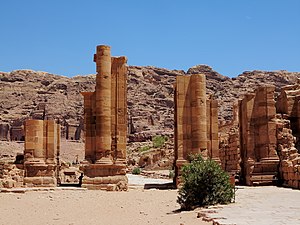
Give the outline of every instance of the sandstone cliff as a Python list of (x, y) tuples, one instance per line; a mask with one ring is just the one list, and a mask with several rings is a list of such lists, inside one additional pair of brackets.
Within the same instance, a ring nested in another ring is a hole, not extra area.
[[(187, 72), (175, 70), (170, 70), (153, 67), (129, 66), (128, 83), (128, 107), (130, 127), (130, 141), (144, 141), (157, 134), (172, 134), (174, 125), (173, 117), (174, 111), (173, 104), (173, 84), (177, 75), (181, 75), (197, 73), (204, 73), (207, 77), (207, 85), (208, 93), (213, 94), (219, 101), (219, 121), (229, 121), (232, 117), (232, 104), (245, 93), (250, 91), (261, 85), (267, 84), (271, 84), (275, 85), (277, 90), (282, 86), (296, 83), (300, 75), (298, 72), (277, 71), (272, 72), (262, 71), (248, 71), (243, 73), (235, 78), (229, 78), (218, 73), (208, 66), (203, 65), (199, 65), (189, 69)], [(83, 121), (83, 98), (79, 92), (94, 91), (95, 83), (95, 75), (76, 76), (72, 78), (50, 74), (49, 73), (29, 70), (18, 70), (7, 73), (0, 71), (0, 131), (0, 137), (7, 126), (12, 127), (20, 127), (26, 118), (50, 118), (57, 119), (63, 126), (63, 135), (70, 138), (80, 138)]]

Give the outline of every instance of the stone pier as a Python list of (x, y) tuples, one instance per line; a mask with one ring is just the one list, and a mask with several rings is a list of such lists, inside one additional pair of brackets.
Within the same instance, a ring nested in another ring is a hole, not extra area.
[(246, 185), (263, 184), (267, 184), (276, 182), (278, 173), (279, 159), (276, 150), (277, 141), (276, 136), (276, 120), (275, 122), (276, 112), (274, 96), (275, 86), (265, 86), (257, 89), (255, 93), (246, 94), (243, 100), (239, 102), (240, 132), (240, 143), (242, 163), (242, 173), (246, 180)]
[(207, 145), (208, 153), (209, 157), (216, 161), (216, 162), (220, 163), (219, 149), (218, 122), (218, 101), (211, 96), (210, 97), (207, 101), (207, 141)]
[(126, 148), (127, 126), (127, 57), (110, 57), (110, 46), (98, 45), (94, 59), (97, 71), (95, 92), (83, 92), (84, 99), (85, 135), (85, 160), (82, 167), (84, 175), (82, 186), (91, 189), (101, 189), (118, 190), (127, 188), (126, 167)]
[(190, 76), (177, 76), (176, 78), (174, 100), (175, 104), (175, 175), (176, 183), (180, 182), (179, 180), (180, 172), (182, 165), (188, 163), (190, 154), (200, 154), (205, 158), (212, 158), (219, 162), (218, 129), (218, 112), (217, 108), (218, 104), (217, 101), (206, 96), (206, 77), (202, 74), (194, 74)]
[(28, 187), (39, 186), (37, 187), (45, 186), (49, 187), (57, 185), (57, 167), (60, 144), (60, 126), (53, 121), (47, 120), (27, 120), (25, 123), (25, 139), (24, 162), (24, 171), (25, 169), (24, 185)]

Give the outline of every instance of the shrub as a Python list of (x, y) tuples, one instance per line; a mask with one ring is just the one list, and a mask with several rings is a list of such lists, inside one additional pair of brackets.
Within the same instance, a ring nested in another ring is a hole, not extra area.
[(132, 171), (132, 175), (133, 174), (137, 175), (141, 173), (141, 169), (139, 167), (135, 167)]
[(163, 146), (168, 139), (168, 137), (166, 136), (154, 136), (152, 139), (153, 147), (155, 148), (159, 148)]
[(224, 204), (230, 203), (233, 197), (233, 189), (230, 183), (229, 179), (229, 175), (224, 171), (221, 168), (216, 162), (210, 159), (205, 160), (199, 155), (197, 155), (192, 157), (191, 163), (183, 166), (182, 171), (182, 177), (181, 177), (183, 184), (179, 191), (177, 201), (181, 206), (182, 210), (183, 209), (189, 210), (199, 206), (203, 206), (214, 205), (219, 203)]
[(149, 150), (151, 147), (147, 145), (145, 146), (140, 147), (137, 149), (141, 152), (143, 152)]

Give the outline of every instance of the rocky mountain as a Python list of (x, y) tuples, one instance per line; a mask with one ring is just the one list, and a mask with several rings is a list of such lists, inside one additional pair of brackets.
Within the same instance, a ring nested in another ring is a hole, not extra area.
[[(232, 117), (232, 104), (245, 93), (251, 91), (261, 85), (270, 84), (275, 85), (277, 90), (282, 86), (296, 83), (300, 77), (300, 72), (276, 71), (271, 72), (265, 71), (247, 71), (243, 73), (235, 78), (230, 78), (222, 75), (205, 65), (199, 65), (189, 69), (188, 71), (169, 70), (155, 67), (129, 66), (128, 81), (128, 108), (130, 127), (130, 141), (143, 141), (148, 140), (151, 136), (159, 134), (165, 134), (172, 135), (174, 126), (174, 108), (173, 95), (174, 97), (173, 84), (177, 75), (184, 75), (196, 73), (204, 73), (207, 78), (207, 89), (208, 93), (214, 95), (219, 101), (219, 121), (229, 121)], [(76, 76), (71, 78), (37, 71), (27, 70), (17, 70), (8, 73), (4, 72), (0, 72), (0, 137), (3, 132), (4, 127), (14, 127), (21, 126), (24, 120), (28, 118), (52, 118), (58, 120), (63, 126), (63, 132), (66, 137), (80, 138), (80, 131), (83, 127), (83, 98), (79, 92), (94, 91), (95, 83), (95, 75)]]

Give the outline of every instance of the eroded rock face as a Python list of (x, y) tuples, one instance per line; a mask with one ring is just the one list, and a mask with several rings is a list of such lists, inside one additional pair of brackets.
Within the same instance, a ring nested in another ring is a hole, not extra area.
[[(8, 73), (0, 72), (0, 124), (9, 124), (13, 131), (20, 129), (24, 122), (27, 118), (40, 119), (54, 119), (59, 121), (63, 126), (62, 132), (64, 136), (75, 136), (66, 134), (68, 124), (73, 124), (79, 127), (82, 126), (83, 106), (82, 96), (80, 95), (80, 91), (91, 91), (95, 82), (95, 76), (91, 75), (80, 77), (69, 78), (55, 75), (44, 72), (40, 72), (29, 70), (19, 70)], [(14, 135), (10, 134), (10, 139), (19, 141), (23, 137), (20, 135)]]
[[(245, 94), (254, 90), (261, 84), (270, 84), (275, 86), (275, 99), (279, 94), (280, 88), (287, 85), (297, 83), (300, 77), (300, 73), (281, 71), (270, 72), (262, 71), (247, 71), (235, 78), (229, 78), (218, 73), (208, 66), (199, 65), (189, 69), (187, 72), (175, 70), (170, 70), (147, 66), (128, 66), (128, 96), (127, 101), (129, 118), (128, 119), (129, 143), (150, 141), (153, 136), (159, 135), (172, 137), (174, 130), (174, 92), (173, 85), (177, 75), (204, 73), (207, 79), (206, 85), (208, 94), (213, 94), (218, 101), (219, 123), (224, 125), (233, 118), (233, 103)], [(61, 131), (62, 137), (71, 140), (83, 139), (83, 98), (80, 92), (93, 92), (96, 82), (96, 75), (76, 76), (72, 78), (50, 74), (51, 73), (29, 70), (17, 70), (8, 73), (0, 72), (0, 118), (1, 130), (0, 135), (2, 140), (9, 140), (20, 141), (24, 140), (24, 130), (23, 123), (27, 118), (40, 119), (56, 119), (61, 125)], [(0, 145), (0, 157), (6, 155), (8, 145)]]
[[(66, 136), (65, 132), (67, 124), (82, 126), (83, 116), (83, 98), (79, 92), (89, 92), (94, 91), (95, 83), (96, 79), (95, 75), (77, 76), (70, 78), (37, 71), (27, 70), (17, 70), (9, 73), (0, 72), (0, 123), (12, 125), (16, 120), (21, 124), (26, 119), (36, 114), (42, 116), (39, 110), (42, 104), (46, 104), (45, 115), (46, 119), (58, 119), (63, 126), (62, 133)], [(174, 125), (174, 93), (173, 86), (176, 75), (184, 75), (185, 71), (170, 70), (152, 67), (129, 66), (128, 71), (128, 111), (132, 120), (132, 126), (131, 133), (140, 136), (139, 132), (152, 132), (162, 131), (166, 133), (173, 133)], [(253, 90), (261, 84), (271, 84), (275, 86), (275, 92), (279, 91), (280, 87), (290, 84), (295, 84), (300, 76), (300, 73), (293, 73), (285, 71), (268, 72), (264, 71), (257, 71), (245, 72), (235, 78), (229, 78), (218, 73), (208, 66), (203, 65), (199, 65), (189, 69), (186, 74), (204, 73), (207, 78), (207, 90), (209, 94), (213, 94), (219, 102), (219, 121), (229, 121), (232, 117), (232, 103), (244, 94)]]

